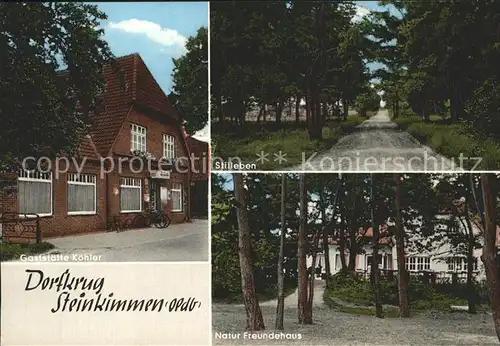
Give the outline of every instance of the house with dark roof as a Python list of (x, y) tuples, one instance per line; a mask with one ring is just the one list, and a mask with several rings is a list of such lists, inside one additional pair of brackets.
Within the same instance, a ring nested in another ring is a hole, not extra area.
[[(462, 254), (454, 253), (449, 244), (443, 243), (429, 251), (421, 251), (407, 247), (405, 253), (406, 269), (411, 273), (434, 273), (439, 275), (439, 279), (451, 279), (454, 273), (464, 279), (467, 272), (467, 258)], [(378, 263), (381, 270), (387, 272), (397, 272), (397, 264), (396, 241), (394, 235), (394, 224), (389, 222), (380, 226), (378, 245)], [(371, 226), (365, 229), (360, 228), (356, 238), (357, 244), (362, 248), (355, 258), (355, 271), (369, 277), (373, 260), (373, 230)], [(332, 274), (339, 272), (342, 268), (341, 249), (338, 237), (329, 237), (328, 258)], [(485, 279), (485, 269), (481, 260), (482, 248), (473, 250), (474, 264), (473, 271), (477, 280)], [(326, 257), (323, 251), (324, 247), (320, 238), (315, 252), (316, 256), (315, 268), (318, 273), (325, 274), (325, 263)], [(349, 262), (349, 256), (348, 245), (345, 244), (344, 255), (346, 266)], [(496, 245), (500, 252), (500, 226), (497, 231)], [(310, 253), (307, 258), (307, 266), (312, 267), (313, 258)], [(410, 241), (418, 240), (422, 242), (419, 236), (414, 237), (407, 231)], [(482, 232), (477, 226), (473, 226), (475, 235)], [(447, 227), (443, 224), (439, 224), (435, 227)], [(314, 252), (314, 245), (310, 250)], [(349, 234), (346, 229), (345, 234)], [(350, 240), (345, 239), (346, 243)]]
[[(112, 224), (127, 225), (132, 228), (144, 226), (131, 222), (141, 218), (134, 217), (150, 209), (162, 210), (169, 215), (173, 223), (181, 223), (191, 220), (191, 202), (198, 197), (191, 192), (193, 186), (204, 199), (208, 193), (208, 161), (205, 168), (198, 165), (194, 170), (189, 156), (207, 156), (208, 145), (196, 144), (196, 140), (185, 132), (183, 121), (139, 55), (134, 53), (117, 59), (117, 68), (106, 65), (103, 71), (106, 83), (100, 107), (92, 116), (92, 127), (88, 135), (82, 138), (77, 155), (67, 161), (55, 159), (48, 172), (20, 171), (16, 191), (8, 196), (8, 201), (3, 204), (3, 213), (38, 215), (40, 219), (40, 227), (43, 238), (109, 230)], [(35, 237), (29, 232), (15, 232), (4, 225), (2, 238), (20, 242)], [(209, 210), (206, 198), (204, 204), (196, 206), (198, 215), (204, 209)], [(200, 186), (207, 186), (206, 193)]]

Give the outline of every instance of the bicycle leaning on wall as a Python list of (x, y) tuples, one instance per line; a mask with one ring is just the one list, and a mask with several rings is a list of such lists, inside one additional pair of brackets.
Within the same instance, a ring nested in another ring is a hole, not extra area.
[(158, 228), (167, 228), (171, 224), (171, 220), (167, 214), (162, 210), (155, 210), (151, 206), (145, 210), (143, 214), (137, 215), (133, 223), (134, 224), (144, 224), (144, 226), (149, 227), (153, 225)]

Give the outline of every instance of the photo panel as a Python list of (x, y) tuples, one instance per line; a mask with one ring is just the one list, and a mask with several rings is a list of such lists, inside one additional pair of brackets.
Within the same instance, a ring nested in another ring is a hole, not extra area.
[(2, 34), (0, 93), (2, 100), (0, 108), (0, 181), (1, 345), (209, 345), (211, 333), (209, 187), (210, 176), (209, 71), (209, 2), (197, 2), (5, 3), (0, 4), (0, 23)]
[(500, 236), (499, 200), (500, 174), (440, 173), (436, 174), (400, 173), (341, 174), (323, 173), (221, 173), (212, 173), (212, 339), (214, 345), (289, 345), (364, 345), (368, 344), (399, 345), (410, 343), (436, 345), (494, 345), (498, 343), (499, 276)]
[(227, 2), (219, 1), (211, 4), (211, 126), (213, 149), (212, 167), (216, 171), (226, 171), (391, 172), (495, 171), (500, 169), (500, 134), (498, 105), (500, 92), (500, 77), (496, 64), (500, 56), (495, 46), (498, 40), (499, 3), (492, 1), (473, 4), (431, 2), (321, 1), (261, 1)]

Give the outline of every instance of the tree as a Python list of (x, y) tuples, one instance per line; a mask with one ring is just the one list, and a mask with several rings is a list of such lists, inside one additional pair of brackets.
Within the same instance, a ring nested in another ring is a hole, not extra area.
[(442, 222), (446, 228), (440, 232), (435, 232), (434, 238), (437, 244), (447, 244), (450, 248), (450, 252), (466, 257), (467, 262), (467, 284), (469, 313), (476, 313), (476, 306), (475, 302), (476, 298), (473, 269), (475, 264), (474, 250), (482, 248), (480, 228), (483, 228), (477, 220), (480, 213), (479, 207), (476, 202), (476, 190), (480, 190), (480, 183), (477, 176), (470, 174), (460, 174), (456, 175), (448, 175), (442, 178), (437, 186), (437, 188), (441, 197), (442, 209), (449, 211), (450, 217)]
[(495, 184), (497, 179), (494, 174), (481, 173), (481, 179), (483, 196), (484, 212), (484, 245), (483, 249), (482, 260), (485, 266), (490, 298), (494, 324), (498, 339), (500, 340), (500, 260), (499, 251), (496, 246), (498, 214), (497, 199), (497, 192)]
[(12, 169), (16, 170), (24, 157), (33, 156), (37, 157), (42, 156), (54, 157), (59, 154), (71, 155), (75, 153), (85, 135), (89, 133), (92, 122), (90, 117), (99, 105), (99, 95), (103, 92), (105, 82), (102, 70), (105, 65), (113, 62), (113, 56), (106, 42), (103, 38), (104, 30), (99, 28), (101, 23), (107, 16), (94, 5), (78, 2), (54, 2), (50, 3), (0, 3), (0, 38), (2, 67), (0, 71), (0, 120), (3, 125), (0, 130), (0, 138), (10, 138), (3, 142), (0, 154), (0, 170)]
[(398, 272), (398, 288), (399, 306), (400, 316), (405, 318), (409, 317), (408, 281), (408, 274), (405, 265), (406, 264), (405, 257), (405, 237), (402, 216), (401, 189), (402, 178), (400, 174), (396, 173), (395, 172), (394, 177), (396, 187), (395, 200), (396, 213), (395, 224), (395, 231)]
[(312, 324), (312, 311), (309, 311), (308, 306), (308, 274), (306, 261), (307, 253), (307, 244), (308, 244), (306, 227), (307, 223), (307, 201), (306, 178), (304, 173), (299, 174), (300, 190), (300, 219), (298, 239), (298, 272), (299, 276), (298, 281), (298, 324)]
[[(212, 94), (215, 114), (220, 123), (227, 123), (224, 111), (232, 115), (233, 124), (240, 130), (245, 130), (246, 111), (260, 109), (257, 121), (265, 113), (266, 105), (273, 105), (276, 125), (281, 124), (283, 107), (291, 98), (295, 98), (296, 118), (300, 110), (300, 98), (305, 96), (307, 129), (310, 139), (321, 139), (328, 112), (328, 105), (342, 97), (346, 100), (354, 100), (369, 77), (363, 61), (366, 49), (364, 36), (360, 26), (354, 24), (352, 20), (356, 12), (354, 2), (335, 3), (274, 1), (276, 2), (244, 3), (233, 2), (215, 3), (211, 8)], [(227, 128), (222, 125), (221, 132)]]
[(363, 116), (367, 116), (367, 111), (377, 111), (380, 107), (380, 98), (374, 90), (371, 89), (361, 94), (356, 98), (355, 107), (359, 115)]
[(263, 320), (262, 314), (256, 294), (255, 288), (250, 239), (250, 233), (248, 221), (247, 199), (242, 173), (234, 173), (233, 175), (235, 198), (237, 205), (237, 215), (239, 235), (239, 252), (242, 290), (247, 319), (247, 330), (256, 331), (261, 330), (265, 328)]
[(375, 189), (376, 183), (374, 178), (375, 176), (372, 172), (370, 176), (371, 189), (370, 193), (371, 211), (371, 220), (373, 236), (372, 237), (372, 260), (371, 273), (373, 289), (375, 308), (376, 306), (376, 317), (381, 318), (383, 317), (380, 288), (380, 274), (378, 256), (379, 258), (378, 251), (379, 243), (380, 223), (376, 219), (375, 215), (377, 206), (376, 194)]
[(201, 129), (207, 124), (208, 117), (208, 30), (205, 26), (198, 29), (196, 36), (189, 37), (186, 44), (187, 53), (178, 59), (173, 59), (174, 65), (174, 69), (172, 74), (173, 80), (173, 89), (169, 97), (182, 117), (187, 121), (186, 130), (192, 133)]
[(284, 272), (283, 265), (286, 228), (286, 174), (283, 173), (281, 183), (281, 223), (280, 246), (277, 277), (278, 279), (278, 297), (276, 317), (276, 330), (283, 330), (284, 306)]

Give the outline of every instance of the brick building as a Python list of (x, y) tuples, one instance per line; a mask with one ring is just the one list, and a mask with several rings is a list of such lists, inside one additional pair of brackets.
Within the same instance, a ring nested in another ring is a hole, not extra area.
[[(173, 223), (187, 222), (191, 217), (192, 187), (209, 177), (198, 174), (193, 182), (193, 168), (188, 159), (191, 153), (188, 143), (188, 136), (183, 129), (182, 120), (138, 54), (117, 58), (119, 72), (107, 65), (104, 70), (106, 82), (102, 105), (93, 117), (93, 126), (89, 135), (82, 139), (77, 156), (69, 159), (70, 163), (59, 161), (59, 170), (55, 169), (56, 162), (52, 161), (52, 170), (46, 173), (21, 171), (17, 180), (17, 189), (2, 194), (1, 213), (39, 214), (42, 238), (83, 233), (105, 231), (113, 220), (128, 223), (148, 208), (163, 209), (171, 218)], [(15, 238), (34, 238), (33, 232), (17, 232), (4, 223), (3, 228), (3, 239), (23, 241)], [(83, 167), (78, 175), (77, 166)], [(203, 155), (199, 151), (193, 155)], [(209, 209), (206, 202), (204, 208)]]

